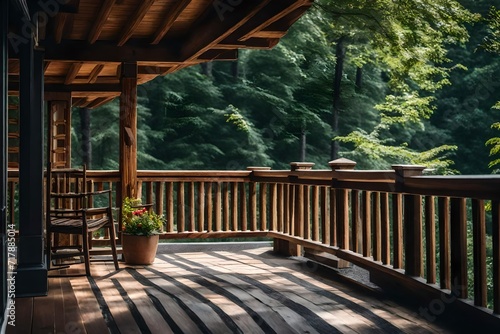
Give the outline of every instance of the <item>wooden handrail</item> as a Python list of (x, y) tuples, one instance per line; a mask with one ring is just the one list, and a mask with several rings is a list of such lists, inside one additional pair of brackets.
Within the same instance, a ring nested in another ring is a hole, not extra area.
[[(428, 295), (438, 299), (443, 293), (453, 299), (468, 298), (468, 281), (473, 282), (473, 300), (463, 307), (470, 311), (470, 303), (476, 305), (477, 312), (489, 315), (494, 323), (500, 324), (500, 230), (499, 226), (500, 176), (490, 175), (460, 176), (424, 176), (420, 166), (395, 166), (393, 170), (362, 171), (345, 169), (329, 170), (298, 169), (294, 170), (270, 170), (255, 168), (243, 171), (159, 171), (143, 170), (137, 171), (138, 189), (144, 203), (154, 203), (155, 212), (165, 215), (167, 222), (163, 238), (188, 238), (271, 237), (275, 239), (275, 250), (292, 255), (300, 255), (303, 247), (332, 254), (369, 270), (374, 280), (381, 285), (392, 280), (410, 292), (419, 286)], [(118, 171), (89, 171), (87, 175), (95, 190), (110, 189), (116, 191), (120, 176)], [(18, 175), (17, 170), (9, 170), (9, 210), (14, 211), (15, 194)], [(493, 251), (491, 260), (486, 257), (486, 220), (491, 220)], [(493, 265), (493, 299), (487, 299), (488, 286), (485, 263), (489, 260)], [(471, 277), (467, 268), (467, 247), (473, 250), (474, 266)], [(492, 215), (486, 215), (485, 205), (491, 201)], [(473, 229), (467, 230), (468, 216)]]

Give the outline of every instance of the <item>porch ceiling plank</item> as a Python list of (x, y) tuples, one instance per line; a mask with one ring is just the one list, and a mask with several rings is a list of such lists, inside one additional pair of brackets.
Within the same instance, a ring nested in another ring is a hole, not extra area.
[(65, 13), (58, 13), (55, 19), (54, 34), (54, 38), (57, 44), (61, 43), (67, 20), (69, 14)]
[(178, 0), (172, 8), (168, 8), (165, 14), (165, 17), (161, 25), (156, 32), (153, 40), (150, 44), (158, 44), (168, 32), (176, 20), (185, 8), (190, 4), (192, 0)]
[(73, 63), (68, 71), (65, 79), (64, 84), (67, 85), (71, 84), (77, 76), (79, 71), (83, 64), (84, 63), (78, 62), (77, 63)]
[(95, 23), (92, 27), (89, 33), (88, 38), (88, 42), (91, 44), (95, 43), (104, 28), (104, 26), (110, 14), (114, 4), (115, 4), (116, 0), (105, 0), (102, 4), (100, 9)]
[[(267, 7), (268, 10), (259, 12), (254, 19), (250, 22), (243, 26), (241, 30), (246, 32), (243, 36), (238, 39), (241, 41), (247, 40), (266, 27), (293, 12), (299, 8), (304, 6), (311, 5), (311, 0), (288, 0), (284, 1), (274, 2)], [(284, 9), (284, 2), (288, 4)]]
[(86, 103), (87, 99), (88, 98), (83, 97), (81, 98), (73, 98), (72, 101), (73, 101), (72, 103), (72, 107), (79, 107)]
[(50, 61), (45, 61), (44, 64), (44, 73), (46, 72), (51, 63)]
[(185, 39), (182, 47), (180, 53), (182, 60), (191, 60), (196, 58), (227, 37), (250, 20), (272, 1), (268, 0), (262, 0), (256, 4), (252, 1), (246, 1), (232, 8), (233, 10), (225, 16), (221, 9), (214, 6), (209, 6), (208, 12), (201, 16), (203, 20), (194, 25), (197, 29), (192, 29)]
[(131, 18), (130, 22), (126, 27), (120, 38), (119, 43), (118, 41), (118, 46), (123, 46), (130, 38), (133, 35), (134, 31), (139, 25), (155, 1), (156, 0), (144, 0), (135, 12), (134, 16)]
[(88, 83), (90, 84), (94, 84), (96, 81), (99, 75), (102, 71), (104, 68), (104, 64), (97, 64), (93, 69), (88, 78)]

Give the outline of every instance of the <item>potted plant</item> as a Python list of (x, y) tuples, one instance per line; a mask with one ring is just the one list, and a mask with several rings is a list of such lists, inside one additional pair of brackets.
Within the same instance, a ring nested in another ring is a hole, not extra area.
[(141, 204), (141, 200), (127, 197), (123, 200), (122, 207), (122, 246), (124, 259), (126, 263), (131, 264), (145, 265), (153, 263), (156, 253), (159, 239), (159, 235), (163, 229), (164, 220), (163, 216), (157, 214), (147, 208), (149, 206)]

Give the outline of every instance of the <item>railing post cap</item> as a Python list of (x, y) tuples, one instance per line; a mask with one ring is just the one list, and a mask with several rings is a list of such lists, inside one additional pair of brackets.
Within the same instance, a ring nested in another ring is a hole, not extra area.
[(248, 166), (246, 169), (250, 171), (268, 170), (271, 170), (271, 167), (267, 167), (255, 166)]
[(357, 163), (354, 161), (344, 158), (338, 158), (340, 159), (333, 160), (328, 163), (331, 169), (334, 170), (353, 170), (355, 167)]
[(292, 162), (290, 163), (291, 169), (291, 171), (304, 170), (311, 170), (315, 163), (309, 162)]
[(422, 175), (423, 171), (426, 167), (421, 165), (412, 165), (396, 164), (391, 166), (396, 172), (398, 174), (401, 176), (405, 177), (412, 176)]

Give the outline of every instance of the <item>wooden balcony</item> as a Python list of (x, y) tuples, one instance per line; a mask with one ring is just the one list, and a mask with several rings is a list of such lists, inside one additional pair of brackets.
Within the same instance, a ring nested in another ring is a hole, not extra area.
[[(271, 170), (263, 168), (250, 168), (244, 171), (137, 171), (139, 192), (144, 202), (153, 203), (156, 211), (168, 217), (163, 239), (245, 238), (264, 237), (271, 238), (275, 253), (290, 256), (302, 256), (322, 262), (329, 255), (368, 271), (370, 281), (384, 291), (384, 297), (377, 295), (376, 300), (392, 296), (415, 303), (410, 312), (423, 314), (424, 319), (432, 319), (432, 324), (442, 321), (455, 323), (462, 329), (480, 326), (483, 331), (498, 333), (500, 328), (500, 177), (492, 175), (476, 176), (429, 176), (421, 174), (423, 168), (416, 166), (394, 166), (393, 170), (377, 171), (350, 170), (348, 165), (334, 163), (331, 170), (312, 170), (310, 164), (292, 164), (292, 170)], [(179, 270), (179, 254), (161, 255), (152, 269), (161, 274), (157, 281), (172, 287), (167, 275), (186, 270), (195, 271), (185, 283), (192, 279), (225, 289), (225, 284), (205, 262), (220, 256), (208, 251), (195, 254)], [(94, 189), (119, 189), (119, 171), (88, 171)], [(317, 316), (328, 299), (335, 300), (326, 287), (316, 292), (323, 296), (316, 302), (297, 303)], [(111, 279), (116, 275), (117, 282), (125, 284), (134, 271), (125, 270), (112, 274), (94, 264), (93, 269), (103, 273), (89, 280)], [(255, 258), (242, 262), (238, 278), (248, 283), (253, 274), (246, 278), (248, 267), (253, 265)], [(13, 170), (9, 176), (11, 205), (15, 204), (16, 174)], [(398, 310), (385, 320), (394, 325), (400, 322)], [(293, 329), (295, 323), (286, 317), (289, 306), (285, 305), (282, 317)], [(307, 283), (297, 283), (296, 290), (312, 286)], [(140, 269), (148, 278), (154, 276), (149, 269)], [(351, 301), (355, 292), (346, 292), (343, 296)], [(229, 259), (239, 258), (240, 253), (225, 256)], [(255, 300), (246, 298), (241, 297), (253, 307)], [(358, 299), (364, 301), (371, 297), (368, 293)], [(298, 271), (290, 275), (299, 275), (301, 266), (294, 265)], [(259, 266), (279, 267), (266, 262)], [(366, 323), (361, 317), (352, 323)], [(281, 257), (269, 261), (286, 262)], [(226, 296), (217, 297), (224, 305)], [(109, 289), (117, 289), (112, 280)], [(241, 311), (249, 320), (254, 317)], [(9, 212), (15, 212), (16, 208), (11, 206)], [(119, 312), (110, 307), (111, 312)]]
[(62, 278), (49, 278), (49, 296), (17, 299), (16, 328), (8, 327), (7, 333), (187, 333), (362, 333), (370, 332), (391, 333), (452, 333), (450, 329), (436, 322), (429, 321), (410, 308), (386, 298), (380, 291), (352, 287), (318, 266), (309, 266), (304, 262), (274, 255), (269, 244), (255, 248), (247, 248), (243, 243), (223, 248), (218, 245), (192, 250), (192, 245), (173, 251), (171, 246), (160, 247), (165, 251), (158, 254), (154, 264), (147, 267), (133, 267), (122, 265), (121, 271), (115, 271), (112, 262), (93, 264), (94, 277)]

